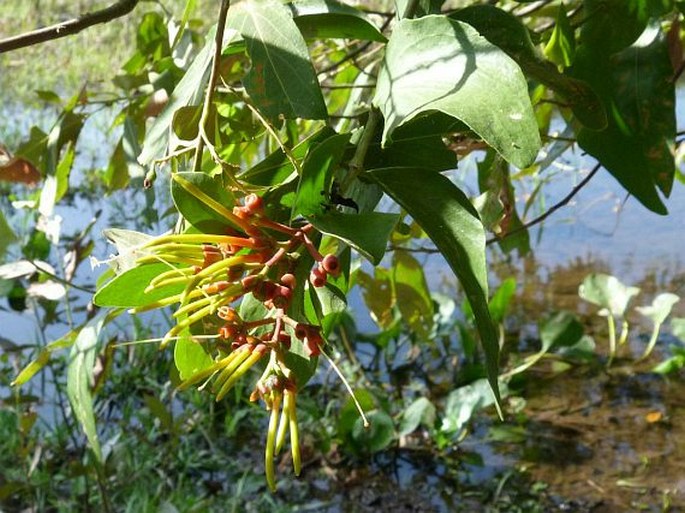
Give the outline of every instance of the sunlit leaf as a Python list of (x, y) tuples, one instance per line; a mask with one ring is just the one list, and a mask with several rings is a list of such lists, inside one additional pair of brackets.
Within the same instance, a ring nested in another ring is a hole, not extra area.
[(154, 159), (162, 157), (167, 147), (174, 113), (180, 108), (192, 104), (200, 104), (203, 96), (205, 86), (209, 77), (209, 69), (213, 54), (215, 28), (207, 32), (205, 45), (196, 57), (172, 93), (167, 104), (159, 115), (155, 119), (147, 131), (141, 153), (138, 158), (139, 163), (147, 167)]
[[(198, 172), (180, 172), (172, 174), (171, 187), (171, 192), (174, 203), (180, 214), (193, 226), (203, 233), (226, 234), (226, 228), (231, 225), (228, 220), (208, 204), (203, 197), (209, 197), (217, 203), (230, 211), (235, 203), (234, 197), (222, 183), (220, 177), (214, 177)], [(200, 197), (193, 192), (197, 190), (205, 196)]]
[(490, 43), (469, 25), (443, 16), (432, 15), (415, 20), (402, 19), (394, 30), (386, 49), (386, 54), (379, 73), (374, 103), (383, 113), (385, 120), (383, 144), (389, 143), (396, 128), (423, 113), (431, 111), (439, 111), (461, 120), (508, 160), (519, 167), (525, 167), (533, 162), (541, 143), (528, 92), (526, 80), (517, 64), (501, 50)]
[[(491, 389), (490, 385), (486, 379), (479, 379), (469, 384), (456, 389), (449, 394), (446, 401), (444, 415), (441, 423), (440, 430), (444, 433), (451, 435), (457, 435), (471, 418), (476, 411), (492, 405), (495, 401)], [(499, 386), (502, 396), (506, 396), (508, 392), (505, 382), (500, 382)]]
[(488, 308), (488, 287), (485, 257), (485, 232), (477, 213), (468, 198), (446, 176), (413, 168), (389, 168), (368, 171), (368, 175), (380, 184), (383, 190), (406, 210), (431, 238), (458, 278), (472, 307), (485, 354), (488, 378), (499, 406), (499, 396), (497, 386), (499, 351), (498, 336)]
[(72, 348), (67, 369), (67, 395), (72, 406), (74, 415), (79, 422), (98, 461), (102, 460), (100, 445), (96, 429), (91, 388), (98, 340), (105, 318), (104, 311), (95, 317), (84, 326), (77, 337)]
[(433, 304), (421, 264), (410, 254), (406, 251), (396, 250), (393, 255), (393, 264), (392, 262), (394, 292), (396, 297), (396, 302), (403, 319), (412, 331), (421, 337), (427, 337), (433, 326), (433, 317), (434, 311)]
[(624, 315), (630, 300), (640, 292), (639, 288), (625, 285), (619, 281), (616, 277), (604, 274), (589, 274), (583, 281), (579, 288), (579, 295), (582, 299), (608, 310), (613, 316), (622, 317)]
[(186, 328), (175, 343), (174, 348), (174, 362), (179, 372), (181, 380), (184, 381), (206, 368), (212, 365), (214, 361), (201, 344), (193, 338)]
[(287, 118), (325, 119), (328, 115), (315, 71), (310, 60), (306, 44), (287, 7), (276, 0), (247, 0), (230, 6), (226, 27), (237, 30), (245, 40), (247, 49), (252, 65), (244, 81), (247, 92), (264, 115), (275, 121), (280, 116)]
[(151, 304), (159, 300), (181, 293), (185, 287), (184, 283), (157, 287), (146, 293), (145, 289), (150, 283), (153, 278), (162, 273), (172, 268), (166, 264), (160, 263), (134, 267), (116, 276), (97, 291), (93, 298), (93, 303), (99, 306), (116, 307), (139, 307)]
[(479, 33), (514, 59), (529, 77), (533, 78), (557, 92), (569, 106), (579, 121), (586, 127), (597, 130), (605, 128), (607, 124), (607, 116), (600, 98), (587, 83), (560, 73), (555, 66), (538, 55), (527, 28), (518, 17), (492, 5), (473, 5), (457, 11), (449, 16), (467, 23), (476, 28)]
[(574, 33), (567, 16), (566, 10), (563, 3), (560, 4), (555, 26), (548, 42), (544, 50), (546, 56), (553, 62), (559, 66), (568, 67), (572, 64), (575, 54), (575, 40)]
[(678, 295), (671, 293), (659, 293), (654, 299), (651, 305), (636, 307), (636, 310), (643, 315), (651, 319), (654, 324), (662, 324), (670, 314), (674, 305), (680, 301), (680, 297)]

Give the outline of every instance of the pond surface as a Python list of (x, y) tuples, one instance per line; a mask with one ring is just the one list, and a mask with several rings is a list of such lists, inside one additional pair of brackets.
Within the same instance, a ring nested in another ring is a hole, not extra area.
[[(665, 329), (653, 360), (637, 367), (628, 359), (619, 358), (608, 372), (601, 364), (575, 367), (561, 372), (552, 365), (540, 364), (529, 372), (508, 404), (506, 422), (497, 422), (489, 410), (478, 416), (464, 441), (437, 452), (426, 434), (419, 431), (403, 440), (398, 448), (349, 464), (330, 455), (314, 461), (302, 480), (292, 482), (292, 489), (279, 492), (298, 511), (355, 512), (549, 511), (570, 512), (685, 511), (685, 381), (683, 373), (666, 379), (648, 370), (667, 353), (667, 344), (677, 342)], [(493, 286), (513, 275), (519, 288), (507, 325), (507, 341), (532, 352), (538, 337), (536, 323), (544, 314), (561, 308), (580, 314), (588, 332), (594, 335), (600, 352), (605, 350), (604, 320), (577, 297), (578, 286), (589, 272), (607, 272), (643, 289), (639, 304), (648, 304), (656, 293), (669, 291), (685, 297), (685, 236), (682, 225), (685, 214), (685, 187), (677, 182), (667, 206), (672, 214), (664, 217), (649, 213), (625, 193), (608, 174), (602, 171), (569, 204), (531, 232), (532, 254), (523, 258), (491, 252)], [(101, 209), (93, 234), (108, 226), (132, 226), (147, 206), (141, 194), (121, 192), (99, 203), (77, 196), (57, 210), (63, 219), (63, 234), (78, 233)], [(20, 344), (33, 343), (38, 336), (33, 310), (19, 314), (6, 309), (0, 311), (1, 336)], [(564, 195), (583, 177), (584, 159), (572, 155), (567, 158), (578, 166), (558, 169), (559, 176), (544, 189), (549, 206)], [(452, 296), (459, 287), (441, 259), (427, 255), (423, 261), (429, 285)], [(622, 356), (638, 355), (646, 342), (649, 327), (635, 317), (633, 334)], [(374, 332), (377, 328), (353, 293), (351, 304), (356, 307), (359, 331)], [(84, 265), (80, 269), (75, 282), (91, 288), (104, 268), (92, 270)], [(468, 190), (474, 174), (466, 161), (456, 176)], [(112, 250), (97, 234), (95, 256), (104, 261)], [(53, 404), (48, 401), (38, 409), (42, 416), (60, 421)], [(83, 156), (82, 169), (103, 165), (102, 155)], [(55, 339), (68, 330), (65, 323), (51, 326), (46, 335)], [(88, 294), (75, 294), (74, 307), (86, 308)], [(165, 221), (151, 223), (145, 230), (159, 233), (165, 229)], [(685, 317), (685, 300), (675, 307), (674, 316)], [(520, 196), (535, 185), (517, 182)], [(166, 195), (161, 179), (157, 194)], [(94, 147), (106, 141), (93, 136)]]

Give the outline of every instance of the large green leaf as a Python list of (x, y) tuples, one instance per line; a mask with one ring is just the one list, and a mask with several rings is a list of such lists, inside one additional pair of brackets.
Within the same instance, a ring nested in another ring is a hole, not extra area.
[(101, 312), (85, 325), (77, 337), (71, 351), (67, 371), (67, 394), (75, 416), (78, 420), (98, 461), (102, 460), (101, 450), (97, 434), (93, 409), (93, 401), (91, 390), (93, 371), (97, 349), (97, 341), (105, 319), (105, 313)]
[[(245, 181), (253, 185), (266, 186), (276, 186), (281, 184), (297, 173), (289, 157), (280, 148), (273, 152), (257, 164), (252, 167), (239, 176), (241, 181)], [(324, 127), (300, 142), (290, 150), (290, 155), (299, 162), (303, 159), (312, 146), (336, 134), (330, 127)]]
[(147, 132), (138, 161), (143, 165), (149, 165), (153, 160), (162, 157), (167, 145), (174, 115), (177, 109), (192, 104), (196, 105), (201, 103), (205, 87), (209, 78), (210, 64), (212, 60), (214, 45), (214, 37), (215, 29), (211, 29), (206, 36), (206, 43), (172, 93), (168, 102), (162, 111), (155, 119)]
[(494, 6), (488, 5), (475, 5), (456, 11), (451, 17), (463, 21), (476, 28), (480, 34), (505, 52), (521, 66), (527, 76), (533, 78), (558, 93), (569, 106), (579, 121), (586, 127), (598, 130), (602, 129), (607, 125), (606, 113), (599, 97), (586, 82), (561, 74), (554, 65), (541, 57), (536, 50), (526, 26), (515, 16)]
[(213, 364), (214, 361), (201, 344), (192, 338), (187, 328), (181, 335), (174, 345), (174, 362), (179, 372), (180, 378), (184, 381)]
[(169, 285), (156, 288), (146, 294), (145, 289), (154, 277), (170, 269), (168, 264), (158, 263), (160, 264), (151, 264), (135, 267), (120, 274), (105, 284), (93, 297), (93, 303), (99, 306), (116, 307), (141, 307), (182, 292), (186, 288), (184, 284)]
[(674, 142), (676, 129), (675, 110), (675, 85), (673, 81), (667, 41), (658, 25), (647, 29), (633, 45), (613, 55), (608, 54), (605, 47), (597, 43), (586, 43), (579, 47), (573, 69), (574, 75), (589, 82), (600, 95), (606, 106), (609, 117), (608, 127), (600, 132), (583, 129), (578, 133), (578, 143), (583, 149), (596, 158), (621, 184), (629, 192), (647, 208), (659, 214), (667, 214), (667, 210), (658, 193), (657, 186), (667, 197), (670, 193), (675, 173)]
[(289, 4), (295, 22), (305, 38), (346, 38), (385, 42), (386, 38), (382, 34), (365, 16), (362, 12), (348, 5), (332, 0), (295, 0)]
[(443, 175), (414, 168), (388, 168), (372, 170), (366, 173), (380, 184), (383, 190), (408, 212), (434, 242), (457, 276), (464, 289), (473, 311), (485, 354), (488, 378), (499, 407), (498, 374), (499, 345), (497, 333), (488, 308), (488, 290), (485, 254), (485, 231), (476, 211), (465, 194)]
[(433, 15), (414, 20), (401, 20), (391, 36), (379, 74), (374, 104), (380, 108), (385, 118), (383, 145), (389, 142), (396, 128), (423, 113), (431, 111), (441, 111), (464, 122), (507, 160), (520, 167), (526, 167), (534, 161), (541, 143), (528, 92), (526, 79), (517, 64), (501, 50), (489, 42), (468, 24), (437, 15)]
[(404, 321), (418, 337), (427, 337), (433, 325), (433, 316), (434, 312), (433, 303), (421, 264), (410, 254), (406, 251), (396, 250), (393, 255), (393, 281), (396, 303)]
[(351, 246), (375, 265), (378, 265), (384, 256), (388, 239), (399, 218), (397, 214), (380, 213), (376, 212), (357, 214), (346, 214), (335, 211), (331, 211), (323, 215), (315, 215), (308, 217), (309, 221), (322, 233), (339, 239)]
[(300, 214), (306, 216), (323, 212), (322, 204), (326, 202), (325, 194), (329, 191), (334, 171), (341, 160), (350, 138), (351, 134), (346, 134), (338, 134), (330, 137), (313, 148), (308, 154), (302, 166), (302, 175), (298, 186), (296, 198), (292, 211), (293, 218)]
[(226, 234), (226, 229), (230, 224), (226, 218), (192, 192), (198, 190), (230, 211), (235, 202), (234, 197), (222, 184), (220, 177), (213, 177), (201, 172), (180, 172), (172, 174), (171, 192), (174, 203), (185, 219), (202, 233)]
[(287, 7), (276, 0), (247, 0), (231, 6), (228, 15), (227, 26), (236, 30), (244, 37), (252, 66), (245, 79), (245, 88), (258, 107), (268, 118), (276, 120), (281, 116), (292, 118), (323, 119), (327, 117), (327, 111), (315, 72), (310, 60), (306, 44)]

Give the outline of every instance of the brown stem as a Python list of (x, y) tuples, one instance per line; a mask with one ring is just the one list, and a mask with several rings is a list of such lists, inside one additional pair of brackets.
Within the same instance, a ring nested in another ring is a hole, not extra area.
[(101, 23), (105, 23), (117, 18), (125, 16), (135, 8), (139, 0), (120, 0), (120, 1), (106, 8), (74, 18), (70, 20), (33, 31), (0, 40), (0, 54), (21, 48), (38, 44), (52, 40), (75, 34), (91, 26)]
[(194, 166), (194, 171), (201, 171), (202, 155), (205, 144), (205, 125), (209, 116), (209, 112), (214, 91), (218, 79), (223, 40), (227, 15), (230, 4), (230, 0), (223, 0), (220, 9), (217, 28), (215, 36), (215, 43), (214, 54), (211, 72), (207, 89), (201, 117), (199, 122), (198, 139), (195, 155)]
[(527, 229), (543, 221), (558, 209), (568, 204), (575, 195), (588, 183), (601, 167), (601, 163), (597, 163), (587, 176), (580, 182), (561, 200), (539, 216), (517, 228), (505, 234), (501, 237), (495, 237), (487, 240), (486, 244), (489, 245), (502, 240), (512, 235)]

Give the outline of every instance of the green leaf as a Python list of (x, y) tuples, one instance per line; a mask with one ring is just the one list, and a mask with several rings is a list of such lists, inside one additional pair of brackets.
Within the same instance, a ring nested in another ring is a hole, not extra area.
[[(187, 221), (201, 232), (213, 234), (225, 234), (227, 226), (231, 226), (230, 222), (211, 206), (216, 204), (220, 205), (230, 212), (232, 207), (236, 203), (234, 197), (222, 183), (220, 177), (213, 177), (201, 172), (177, 172), (172, 175), (171, 186), (171, 194), (175, 205), (179, 212)], [(213, 200), (209, 205), (206, 198)]]
[(168, 102), (160, 114), (155, 119), (148, 130), (138, 160), (141, 165), (148, 166), (154, 160), (162, 157), (167, 147), (174, 114), (179, 108), (191, 104), (201, 104), (205, 87), (209, 79), (210, 65), (213, 56), (215, 28), (208, 31), (205, 45), (195, 58), (183, 77), (173, 91)]
[(184, 381), (213, 364), (215, 362), (199, 342), (193, 339), (188, 330), (186, 328), (175, 343), (174, 348), (174, 362), (179, 372), (181, 380)]
[(77, 337), (70, 354), (67, 370), (67, 395), (71, 404), (74, 415), (78, 420), (88, 440), (90, 446), (97, 460), (102, 462), (102, 455), (96, 429), (91, 390), (92, 379), (98, 340), (105, 318), (105, 313), (101, 312), (85, 325)]
[(42, 349), (39, 353), (37, 357), (26, 366), (22, 370), (17, 376), (12, 383), (12, 386), (21, 386), (27, 382), (49, 362), (51, 351), (47, 349)]
[(490, 5), (473, 5), (455, 12), (451, 17), (465, 22), (476, 28), (486, 39), (504, 51), (521, 66), (527, 76), (532, 78), (557, 92), (570, 107), (577, 118), (584, 126), (599, 131), (607, 126), (607, 116), (600, 98), (586, 82), (559, 73), (555, 66), (538, 55), (527, 28), (517, 16)]
[(415, 20), (402, 19), (396, 27), (387, 46), (385, 57), (378, 77), (376, 93), (373, 102), (382, 112), (385, 118), (383, 145), (390, 142), (393, 130), (424, 112), (439, 111), (461, 120), (508, 160), (519, 167), (526, 167), (534, 161), (541, 144), (537, 126), (529, 97), (526, 79), (517, 64), (501, 50), (490, 43), (469, 25), (443, 16), (431, 15)]
[(361, 270), (355, 271), (356, 278), (362, 290), (364, 302), (372, 318), (380, 328), (386, 330), (392, 327), (395, 320), (393, 314), (394, 299), (392, 291), (392, 283), (389, 271), (381, 267), (376, 267), (374, 271), (375, 276), (372, 277)]
[(503, 281), (493, 295), (489, 302), (489, 308), (492, 319), (496, 323), (503, 323), (512, 300), (516, 292), (516, 280), (513, 276)]
[(623, 317), (631, 299), (640, 292), (639, 288), (625, 285), (619, 281), (616, 277), (604, 274), (596, 274), (594, 273), (587, 276), (583, 281), (579, 288), (579, 296), (584, 300), (606, 309), (612, 316)]
[(1, 210), (0, 212), (0, 260), (2, 260), (7, 252), (8, 247), (17, 240), (17, 236), (13, 231), (7, 221)]
[(252, 65), (244, 81), (246, 90), (261, 112), (272, 120), (276, 120), (281, 116), (288, 118), (327, 119), (327, 111), (315, 72), (310, 60), (306, 44), (287, 7), (276, 0), (247, 0), (230, 6), (226, 27), (237, 30), (245, 40), (247, 49)]
[(421, 397), (413, 402), (404, 412), (400, 423), (399, 436), (405, 436), (416, 430), (419, 425), (423, 425), (429, 429), (433, 427), (436, 417), (436, 408), (427, 398)]
[(435, 112), (430, 114), (417, 117), (397, 128), (392, 135), (392, 142), (382, 149), (380, 137), (370, 145), (365, 161), (365, 167), (369, 169), (385, 167), (406, 166), (412, 166), (441, 171), (457, 168), (457, 153), (446, 146), (443, 139), (444, 135), (467, 130), (466, 126), (458, 120), (439, 112)]
[(334, 170), (340, 162), (349, 141), (351, 133), (333, 135), (316, 146), (308, 153), (302, 166), (302, 172), (291, 217), (294, 218), (299, 214), (306, 216), (323, 212), (322, 204), (326, 201), (325, 193), (329, 191)]
[(575, 40), (574, 33), (567, 16), (566, 10), (562, 1), (559, 7), (556, 23), (549, 41), (545, 47), (544, 52), (550, 61), (561, 67), (569, 67), (573, 62), (575, 54)]
[(577, 136), (579, 145), (596, 159), (618, 180), (620, 184), (646, 207), (654, 212), (665, 215), (667, 210), (658, 194), (657, 186), (667, 197), (670, 193), (675, 173), (674, 146), (676, 129), (675, 110), (675, 85), (672, 79), (673, 71), (670, 63), (668, 45), (658, 25), (647, 29), (635, 44), (617, 54), (609, 55), (604, 42), (599, 46), (593, 46), (587, 43), (579, 47), (573, 71), (574, 75), (585, 80), (593, 86), (603, 100), (609, 114), (608, 127), (600, 132), (581, 129)]
[(369, 427), (365, 428), (361, 419), (357, 419), (351, 434), (353, 442), (363, 451), (367, 451), (373, 453), (378, 452), (386, 448), (391, 443), (395, 436), (394, 424), (392, 418), (386, 413), (380, 410), (375, 410), (368, 413)]
[(685, 343), (685, 318), (673, 318), (671, 322), (671, 327), (673, 335), (678, 338)]
[[(440, 431), (450, 435), (457, 435), (471, 418), (476, 411), (492, 405), (495, 402), (487, 379), (479, 379), (465, 386), (459, 388), (451, 392), (447, 397), (445, 408), (445, 413), (441, 424)], [(507, 394), (507, 389), (505, 383), (501, 382), (503, 396)]]
[(576, 316), (569, 312), (562, 311), (556, 313), (544, 320), (539, 327), (540, 336), (542, 347), (540, 353), (544, 354), (553, 347), (569, 347), (578, 343), (585, 333), (582, 325)]
[(680, 301), (680, 297), (678, 295), (671, 293), (661, 293), (655, 297), (651, 305), (647, 306), (636, 307), (636, 310), (643, 315), (651, 319), (655, 325), (659, 325), (663, 323), (671, 312), (673, 306)]
[(423, 338), (428, 337), (433, 325), (434, 308), (422, 266), (412, 255), (405, 251), (395, 250), (393, 257), (393, 281), (396, 303), (403, 319), (414, 333)]
[(475, 315), (475, 319), (485, 353), (488, 378), (499, 408), (499, 394), (497, 381), (499, 352), (498, 335), (489, 312), (487, 274), (485, 256), (485, 232), (477, 213), (468, 198), (446, 177), (437, 173), (427, 173), (415, 168), (389, 168), (370, 171), (366, 174), (376, 181), (389, 196), (408, 212), (434, 242), (460, 281)]
[(146, 294), (145, 289), (156, 276), (170, 269), (168, 264), (159, 263), (140, 266), (132, 268), (116, 276), (97, 291), (93, 298), (93, 302), (98, 306), (117, 307), (123, 307), (128, 308), (145, 306), (160, 300), (183, 292), (185, 284), (177, 284), (158, 287)]
[(398, 214), (380, 213), (376, 212), (360, 214), (346, 214), (335, 211), (331, 211), (325, 214), (309, 216), (308, 220), (322, 233), (341, 240), (353, 248), (375, 265), (379, 264), (385, 253), (387, 241), (399, 218)]
[[(295, 168), (286, 154), (279, 148), (253, 167), (249, 169), (239, 176), (240, 181), (245, 181), (253, 185), (266, 186), (275, 186), (283, 183), (296, 172)], [(290, 152), (292, 156), (298, 161), (302, 160), (308, 152), (312, 146), (336, 134), (330, 127), (324, 127), (294, 146)]]
[(295, 0), (289, 4), (294, 20), (304, 37), (312, 39), (337, 38), (345, 38), (383, 42), (387, 40), (378, 29), (365, 17), (364, 13), (348, 5), (332, 0)]

